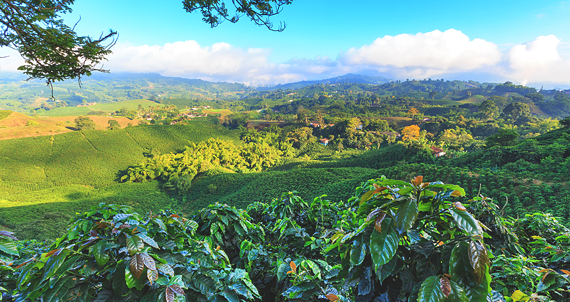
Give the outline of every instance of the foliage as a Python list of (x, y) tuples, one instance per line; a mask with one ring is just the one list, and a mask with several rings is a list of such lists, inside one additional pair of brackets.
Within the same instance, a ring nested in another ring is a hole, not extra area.
[(203, 21), (214, 27), (218, 25), (224, 20), (234, 23), (238, 21), (241, 15), (245, 15), (258, 25), (266, 26), (269, 30), (284, 31), (285, 25), (281, 24), (276, 30), (269, 18), (280, 13), (283, 7), (292, 3), (292, 0), (273, 0), (269, 1), (251, 0), (237, 2), (231, 2), (235, 8), (235, 15), (230, 17), (224, 1), (218, 0), (213, 1), (195, 0), (184, 0), (183, 4), (186, 11), (191, 13), (199, 10), (203, 16)]
[(486, 146), (490, 148), (490, 147), (497, 146), (511, 146), (516, 144), (516, 139), (520, 136), (516, 131), (512, 130), (504, 129), (500, 129), (498, 133), (494, 135), (490, 136), (486, 138)]
[(420, 136), (420, 128), (416, 125), (406, 126), (402, 131), (402, 140), (406, 141), (411, 140), (417, 140)]
[(110, 52), (110, 48), (115, 42), (116, 32), (112, 31), (98, 38), (94, 38), (87, 36), (78, 36), (74, 29), (64, 24), (60, 15), (71, 11), (72, 0), (56, 0), (35, 2), (16, 0), (4, 0), (0, 16), (2, 27), (0, 38), (0, 46), (6, 46), (16, 49), (25, 60), (25, 64), (17, 68), (32, 78), (43, 78), (49, 86), (54, 82), (69, 79), (80, 79), (84, 76), (89, 76), (94, 71), (105, 71), (99, 65)]
[(239, 172), (248, 171), (260, 171), (277, 164), (283, 154), (280, 150), (272, 146), (265, 142), (252, 142), (239, 146), (233, 144), (219, 139), (212, 139), (197, 144), (191, 143), (182, 153), (156, 154), (137, 166), (129, 168), (121, 178), (122, 181), (128, 181), (143, 182), (155, 179), (161, 179), (165, 181), (176, 181), (175, 179), (184, 176), (190, 177), (190, 180), (200, 173), (204, 173), (212, 169), (223, 168)]
[(44, 301), (57, 301), (71, 299), (78, 301), (156, 301), (160, 300), (177, 301), (184, 295), (195, 301), (203, 301), (224, 297), (228, 299), (253, 298), (259, 295), (245, 271), (232, 268), (224, 252), (213, 246), (211, 237), (198, 237), (194, 235), (198, 225), (193, 221), (165, 212), (143, 216), (134, 213), (125, 207), (102, 205), (75, 218), (66, 235), (58, 239), (53, 245), (51, 251), (31, 259), (22, 265), (18, 281), (18, 297), (15, 301), (33, 300), (42, 296)]
[(84, 116), (79, 116), (74, 120), (76, 129), (81, 130), (94, 130), (95, 128), (95, 124), (91, 118)]

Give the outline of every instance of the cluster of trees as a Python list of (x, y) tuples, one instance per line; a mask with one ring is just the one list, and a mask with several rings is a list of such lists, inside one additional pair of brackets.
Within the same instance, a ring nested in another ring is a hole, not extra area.
[(242, 172), (261, 171), (276, 165), (285, 156), (289, 154), (291, 146), (278, 140), (278, 134), (271, 132), (264, 132), (259, 134), (255, 132), (249, 134), (253, 135), (244, 135), (245, 144), (237, 145), (231, 142), (213, 138), (199, 143), (190, 143), (183, 152), (164, 154), (151, 153), (144, 163), (129, 168), (121, 178), (122, 181), (143, 182), (159, 179), (165, 182), (165, 188), (177, 190), (182, 193), (186, 192), (190, 189), (192, 180), (201, 173), (215, 173), (219, 170), (225, 172)]

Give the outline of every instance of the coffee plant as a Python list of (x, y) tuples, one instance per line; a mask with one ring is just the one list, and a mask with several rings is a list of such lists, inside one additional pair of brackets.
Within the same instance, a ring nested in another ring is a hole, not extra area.
[(496, 205), (492, 199), (480, 195), (468, 200), (464, 189), (457, 185), (423, 181), (419, 175), (410, 182), (381, 178), (369, 180), (358, 187), (350, 200), (335, 202), (322, 195), (307, 203), (294, 192), (287, 192), (267, 203), (252, 202), (245, 211), (217, 203), (208, 206), (189, 218), (165, 211), (140, 215), (123, 206), (103, 204), (74, 218), (66, 234), (54, 242), (48, 249), (41, 247), (18, 249), (15, 238), (10, 232), (0, 232), (1, 287), (17, 301), (329, 301), (410, 301), (427, 302), (450, 301), (568, 301), (569, 232), (552, 217), (541, 214), (530, 215), (519, 220), (503, 217), (504, 209)]

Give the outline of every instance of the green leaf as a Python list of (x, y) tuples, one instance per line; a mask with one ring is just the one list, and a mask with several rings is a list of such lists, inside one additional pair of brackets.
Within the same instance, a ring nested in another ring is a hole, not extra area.
[(228, 302), (240, 302), (240, 299), (237, 293), (234, 291), (228, 288), (222, 293), (222, 296), (228, 300)]
[(159, 263), (155, 265), (158, 271), (166, 275), (168, 275), (172, 277), (174, 276), (174, 271), (170, 265), (168, 264)]
[(377, 270), (376, 271), (376, 275), (380, 283), (381, 284), (387, 277), (391, 275), (395, 268), (398, 261), (398, 257), (393, 257), (389, 262), (383, 265), (379, 266)]
[(420, 288), (417, 302), (437, 302), (444, 301), (445, 297), (441, 289), (440, 284), (440, 279), (436, 276), (431, 276), (425, 279)]
[(359, 205), (361, 205), (365, 203), (369, 200), (371, 199), (374, 194), (374, 190), (370, 190), (364, 194), (363, 195), (360, 200)]
[(418, 213), (418, 206), (416, 201), (412, 199), (409, 199), (399, 208), (394, 219), (394, 225), (399, 234), (401, 234), (411, 228), (417, 217)]
[(459, 242), (452, 251), (449, 263), (449, 270), (453, 280), (463, 287), (466, 295), (470, 301), (479, 301), (484, 302), (488, 293), (491, 291), (490, 283), (491, 281), (491, 277), (489, 273), (489, 266), (485, 265), (485, 274), (482, 282), (478, 283), (469, 259), (469, 245), (465, 242)]
[(449, 184), (429, 184), (425, 189), (439, 188), (454, 191), (459, 191), (461, 194), (461, 196), (465, 196), (465, 190), (461, 187), (457, 185)]
[(0, 251), (2, 251), (8, 254), (16, 256), (20, 256), (19, 255), (16, 244), (12, 239), (2, 237), (1, 239), (0, 237)]
[(399, 180), (387, 179), (378, 183), (377, 185), (382, 187), (383, 186), (405, 186), (409, 187), (410, 185), (410, 183), (403, 181)]
[(127, 248), (131, 256), (141, 251), (144, 247), (144, 243), (142, 239), (136, 235), (132, 236), (127, 237), (126, 242)]
[(482, 230), (477, 221), (471, 214), (466, 211), (462, 211), (455, 208), (450, 208), (450, 212), (453, 218), (456, 222), (458, 224), (459, 228), (466, 232), (471, 236), (476, 235), (482, 235)]
[(106, 252), (105, 254), (106, 246), (106, 241), (104, 240), (100, 240), (99, 242), (92, 247), (92, 252), (98, 264), (98, 265), (103, 266), (108, 262), (110, 258), (108, 254)]
[(395, 254), (397, 250), (399, 242), (398, 232), (393, 225), (391, 218), (385, 218), (382, 223), (382, 232), (373, 231), (370, 240), (370, 251), (374, 265), (375, 265), (375, 271), (377, 271), (380, 266), (385, 264), (389, 262)]
[(353, 245), (351, 251), (351, 257), (350, 262), (351, 260), (352, 265), (357, 266), (361, 264), (363, 262), (366, 255), (366, 244), (363, 243), (362, 236), (359, 237), (359, 238), (353, 241)]
[(144, 242), (153, 247), (157, 249), (161, 249), (160, 248), (154, 239), (150, 237), (145, 234), (141, 233), (140, 233), (136, 235), (141, 238)]
[(203, 294), (207, 296), (208, 296), (214, 293), (216, 289), (215, 281), (208, 277), (203, 275), (200, 275), (195, 277), (192, 281), (193, 285)]
[(65, 261), (66, 256), (67, 258), (68, 252), (61, 252), (61, 253), (57, 255), (58, 256), (53, 255), (49, 258), (44, 267), (45, 270), (43, 276), (42, 281), (51, 278), (62, 265)]
[(49, 302), (62, 301), (62, 299), (70, 288), (74, 286), (77, 281), (73, 280), (77, 278), (73, 276), (66, 276), (57, 281), (57, 283), (51, 286), (51, 288), (45, 292), (42, 296), (44, 302)]
[(144, 288), (146, 280), (145, 278), (138, 278), (138, 279), (134, 277), (129, 268), (130, 267), (125, 267), (125, 282), (126, 284), (129, 289), (136, 288), (137, 290), (141, 290)]
[(462, 302), (469, 302), (469, 300), (465, 293), (464, 289), (459, 285), (455, 282), (450, 280), (451, 288), (451, 293), (447, 301)]

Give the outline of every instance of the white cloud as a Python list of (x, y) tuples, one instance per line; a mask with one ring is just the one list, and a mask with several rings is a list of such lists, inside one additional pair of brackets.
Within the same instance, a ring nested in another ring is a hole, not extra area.
[(468, 36), (457, 30), (450, 29), (443, 32), (437, 30), (426, 33), (419, 33), (414, 35), (404, 34), (393, 36), (386, 36), (376, 39), (372, 44), (350, 49), (346, 53), (341, 55), (341, 59), (345, 64), (354, 65), (383, 66), (391, 66), (397, 68), (413, 68), (412, 73), (421, 73), (416, 69), (432, 69), (439, 72), (448, 71), (470, 70), (497, 63), (502, 56), (496, 44), (480, 39), (470, 40)]
[(504, 61), (508, 63), (509, 69), (503, 74), (518, 82), (524, 83), (531, 82), (546, 82), (566, 84), (570, 84), (570, 60), (564, 59), (560, 56), (558, 49), (560, 41), (557, 37), (551, 35), (547, 36), (541, 36), (527, 43), (514, 46), (505, 54)]
[(17, 71), (18, 67), (24, 64), (24, 59), (20, 56), (18, 52), (10, 48), (6, 47), (1, 47), (0, 50), (0, 70), (3, 71), (12, 71), (10, 72)]
[[(278, 64), (270, 62), (271, 49), (249, 48), (239, 48), (223, 42), (204, 47), (195, 41), (176, 42), (163, 45), (142, 46), (120, 45), (115, 46), (104, 67), (114, 72), (148, 72), (159, 73), (165, 76), (174, 76), (219, 81), (239, 82), (252, 85), (273, 84), (327, 78), (350, 73), (374, 73), (395, 79), (439, 77), (469, 79), (480, 81), (512, 81), (518, 83), (548, 83), (570, 85), (570, 41), (561, 42), (556, 36), (541, 36), (527, 43), (498, 45), (482, 39), (472, 39), (458, 30), (450, 29), (443, 32), (438, 30), (413, 35), (407, 34), (380, 37), (370, 44), (340, 52), (337, 59), (328, 57), (304, 58), (294, 58), (286, 62)], [(14, 70), (24, 62), (15, 51), (5, 48), (0, 48), (0, 56), (10, 54), (9, 58), (0, 60), (1, 70), (6, 71)]]

